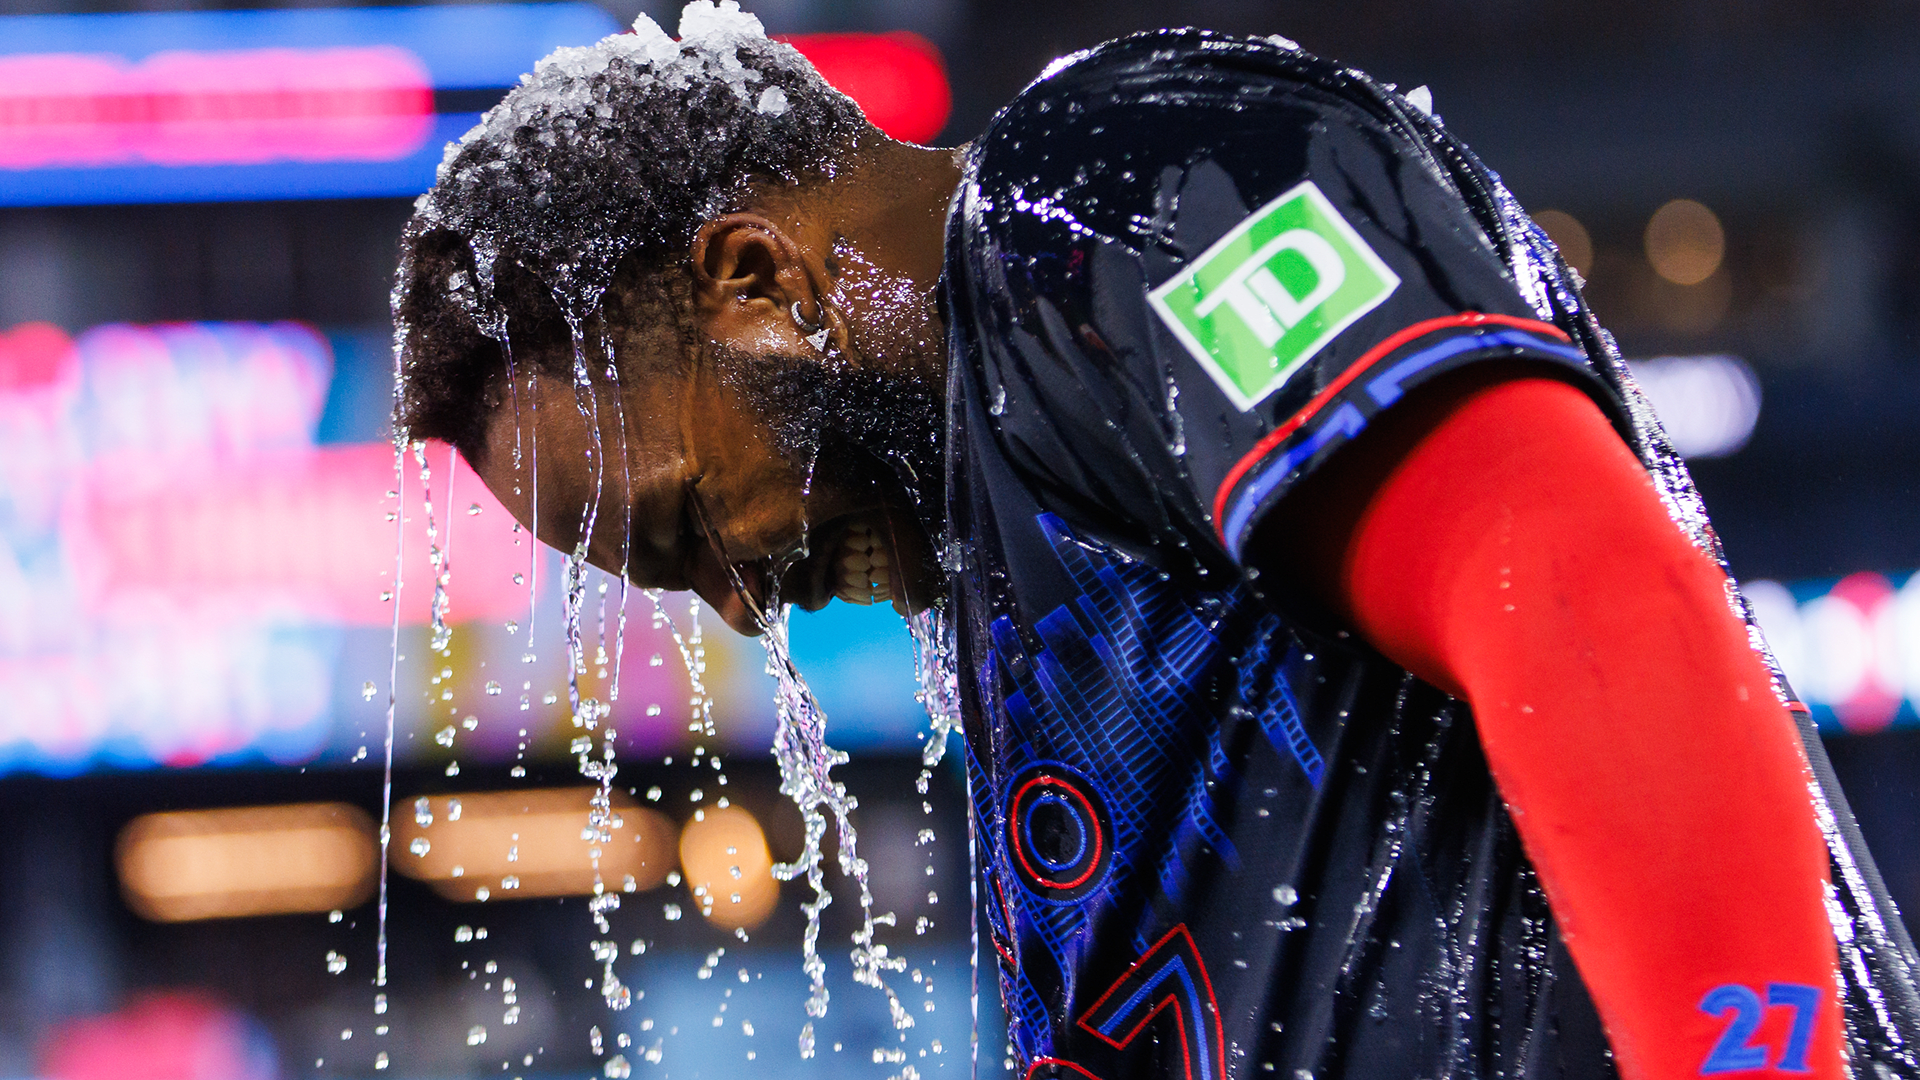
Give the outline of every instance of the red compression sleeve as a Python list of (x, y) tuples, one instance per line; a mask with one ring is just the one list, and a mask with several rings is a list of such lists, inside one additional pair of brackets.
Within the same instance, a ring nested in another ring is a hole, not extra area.
[(1318, 488), (1322, 539), (1303, 541), (1309, 572), (1321, 571), (1319, 592), (1387, 656), (1471, 703), (1490, 767), (1603, 1020), (1625, 1080), (1663, 1080), (1729, 1071), (1782, 1071), (1843, 1080), (1836, 947), (1823, 905), (1829, 862), (1809, 797), (1810, 773), (1793, 723), (1727, 603), (1724, 574), (1672, 524), (1641, 466), (1586, 395), (1559, 381), (1528, 378), (1470, 386), (1418, 403)]

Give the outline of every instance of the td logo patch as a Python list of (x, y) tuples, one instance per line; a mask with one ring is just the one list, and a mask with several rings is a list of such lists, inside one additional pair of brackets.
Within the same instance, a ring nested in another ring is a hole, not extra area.
[(1401, 279), (1373, 252), (1312, 181), (1304, 181), (1251, 214), (1178, 274), (1149, 293), (1149, 303), (1238, 408), (1248, 410), (1279, 388), (1320, 349), (1393, 293)]

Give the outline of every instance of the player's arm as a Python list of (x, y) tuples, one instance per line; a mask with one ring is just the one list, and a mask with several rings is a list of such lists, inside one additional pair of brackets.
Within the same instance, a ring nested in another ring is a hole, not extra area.
[(1829, 863), (1809, 795), (1810, 774), (1794, 726), (1728, 603), (1725, 575), (1673, 525), (1642, 467), (1584, 393), (1560, 381), (1459, 374), (1429, 386), (1295, 490), (1268, 518), (1249, 553), (1270, 572), (1288, 572), (1387, 656), (1471, 704), (1489, 764), (1600, 1013), (1626, 1080), (1652, 1080), (1751, 1069), (1844, 1077), (1834, 941), (1823, 905)]

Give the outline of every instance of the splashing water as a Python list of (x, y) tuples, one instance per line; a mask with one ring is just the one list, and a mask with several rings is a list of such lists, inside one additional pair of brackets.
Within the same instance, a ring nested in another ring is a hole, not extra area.
[[(833, 779), (829, 771), (849, 758), (825, 743), (826, 715), (791, 658), (788, 642), (790, 609), (783, 605), (768, 621), (761, 639), (767, 656), (767, 671), (775, 680), (777, 726), (773, 751), (781, 773), (781, 789), (799, 808), (804, 823), (804, 849), (797, 861), (774, 865), (773, 874), (783, 881), (805, 876), (815, 898), (801, 906), (808, 922), (803, 937), (803, 966), (811, 982), (805, 1010), (816, 1019), (826, 1014), (830, 994), (825, 984), (825, 964), (816, 950), (822, 913), (833, 901), (825, 880), (822, 845), (830, 814), (836, 827), (840, 872), (856, 881), (862, 914), (862, 926), (853, 936), (852, 960), (854, 981), (885, 992), (896, 1029), (911, 1027), (913, 1020), (884, 979), (884, 971), (905, 971), (905, 958), (890, 957), (888, 947), (876, 941), (876, 924), (867, 863), (857, 853), (857, 834), (849, 816), (859, 803), (841, 782)], [(812, 1056), (810, 1023), (800, 1039), (802, 1057)]]
[[(433, 589), (430, 614), (431, 638), (429, 647), (432, 652), (444, 656), (450, 649), (452, 630), (447, 618), (450, 607), (450, 560), (452, 525), (451, 516), (445, 523), (445, 538), (443, 544), (440, 525), (436, 518), (431, 482), (431, 472), (426, 456), (426, 443), (415, 440), (413, 450), (421, 481), (428, 561), (432, 576)], [(450, 448), (447, 473), (446, 505), (452, 506), (452, 479), (455, 474), (453, 454), (457, 452)]]
[[(936, 768), (943, 760), (950, 735), (962, 728), (954, 632), (943, 609), (931, 607), (912, 614), (907, 620), (909, 632), (915, 644), (915, 673), (919, 688), (916, 695), (928, 714), (930, 730), (922, 755), (924, 770)], [(918, 789), (926, 794), (926, 772)]]
[[(623, 576), (607, 703), (582, 695), (578, 677), (588, 670), (581, 623), (586, 596), (586, 542), (591, 540), (606, 459), (599, 405), (584, 335), (617, 265), (639, 235), (623, 215), (624, 200), (549, 200), (553, 138), (529, 143), (519, 136), (551, 127), (563, 116), (566, 140), (617, 148), (631, 142), (631, 129), (613, 109), (649, 86), (677, 87), (708, 81), (771, 118), (786, 114), (785, 93), (751, 85), (806, 67), (796, 52), (767, 41), (757, 20), (727, 2), (689, 4), (676, 42), (643, 16), (632, 34), (618, 35), (587, 49), (563, 49), (542, 62), (524, 87), (486, 115), (481, 125), (449, 151), (433, 191), (417, 205), (416, 227), (448, 228), (464, 237), (473, 257), (471, 272), (455, 270), (444, 279), (445, 292), (471, 315), (474, 325), (502, 348), (516, 423), (513, 464), (523, 469), (522, 432), (528, 456), (537, 459), (540, 377), (515, 368), (504, 306), (496, 296), (494, 275), (516, 219), (539, 220), (540, 252), (516, 251), (504, 260), (531, 272), (550, 292), (572, 332), (574, 400), (593, 442), (587, 453), (594, 503), (582, 508), (581, 541), (566, 561), (563, 591), (572, 717), (580, 772), (596, 783), (587, 821), (596, 844), (593, 916), (601, 935), (594, 952), (603, 965), (602, 991), (610, 1008), (623, 1008), (631, 1001), (612, 970), (613, 949), (601, 948), (620, 896), (600, 881), (597, 851), (621, 824), (611, 805), (615, 734), (605, 723), (618, 694), (628, 583)], [(855, 981), (884, 991), (897, 1029), (912, 1027), (913, 1019), (883, 977), (907, 965), (876, 940), (876, 927), (891, 924), (891, 915), (877, 915), (850, 815), (858, 803), (829, 772), (847, 758), (825, 742), (825, 716), (788, 654), (786, 610), (775, 598), (763, 643), (778, 687), (775, 749), (785, 794), (802, 810), (806, 849), (796, 862), (774, 868), (783, 881), (805, 876), (811, 888), (802, 960), (812, 985), (805, 1009), (810, 1018), (825, 1015), (828, 996), (817, 945), (821, 913), (830, 904), (821, 849), (830, 815), (837, 830), (840, 870), (858, 885), (862, 918), (852, 954)], [(914, 621), (923, 666), (922, 697), (933, 720), (921, 786), (940, 760), (958, 715), (945, 625), (934, 613)], [(657, 618), (670, 627), (693, 684), (690, 731), (716, 738), (711, 698), (704, 685), (697, 600), (685, 637), (667, 616), (658, 592), (649, 592)], [(532, 661), (538, 556), (530, 550), (526, 660)], [(616, 409), (619, 465), (628, 468), (625, 409)], [(608, 619), (603, 591), (596, 661), (605, 669)], [(532, 521), (542, 521), (538, 467), (529, 478)], [(606, 381), (619, 401), (619, 374), (605, 341)], [(802, 1057), (813, 1056), (811, 1021), (801, 1033)], [(438, 580), (445, 565), (445, 551), (429, 554)], [(625, 566), (631, 537), (622, 537), (620, 560)], [(755, 57), (761, 71), (743, 66), (742, 57)], [(643, 1056), (658, 1062), (658, 1046)]]

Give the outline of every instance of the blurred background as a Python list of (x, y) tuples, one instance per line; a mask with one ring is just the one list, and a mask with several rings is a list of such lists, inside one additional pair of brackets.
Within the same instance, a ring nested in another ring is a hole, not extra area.
[[(607, 935), (593, 928), (583, 780), (573, 755), (554, 559), (536, 552), (445, 446), (410, 464), (398, 497), (386, 424), (391, 359), (387, 296), (399, 229), (442, 153), (541, 54), (613, 32), (643, 10), (672, 29), (678, 5), (648, 2), (249, 10), (208, 5), (0, 2), (0, 1078), (231, 1080), (313, 1077), (962, 1075), (971, 1021), (965, 827), (955, 755), (918, 784), (925, 719), (915, 702), (911, 646), (892, 615), (837, 606), (795, 621), (795, 654), (833, 718), (879, 909), (896, 915), (881, 937), (908, 965), (891, 983), (917, 1024), (896, 1034), (884, 997), (846, 977), (855, 898), (842, 887), (822, 939), (834, 997), (811, 1060), (800, 1059), (799, 891), (766, 869), (799, 853), (801, 827), (767, 758), (773, 697), (757, 646), (700, 629), (686, 597), (650, 599), (589, 580), (589, 683), (614, 701), (621, 828), (600, 856), (603, 885), (624, 899)], [(1920, 912), (1920, 861), (1907, 842), (1920, 818), (1920, 425), (1920, 5), (1910, 0), (1626, 3), (1199, 0), (769, 0), (750, 6), (899, 138), (961, 143), (1054, 57), (1128, 31), (1183, 24), (1289, 37), (1404, 86), (1429, 85), (1439, 114), (1495, 167), (1562, 246), (1692, 465), (1742, 584), (1815, 717), (1898, 901)], [(398, 607), (389, 981), (373, 986), (385, 723)], [(428, 543), (448, 557), (454, 633), (446, 653), (430, 652)], [(992, 991), (981, 1005), (981, 1064), (997, 1073), (1001, 1042)], [(687, 657), (714, 696), (714, 734), (699, 729)], [(617, 1014), (600, 1001), (609, 963), (636, 999)], [(409, 552), (394, 598), (395, 539)]]

